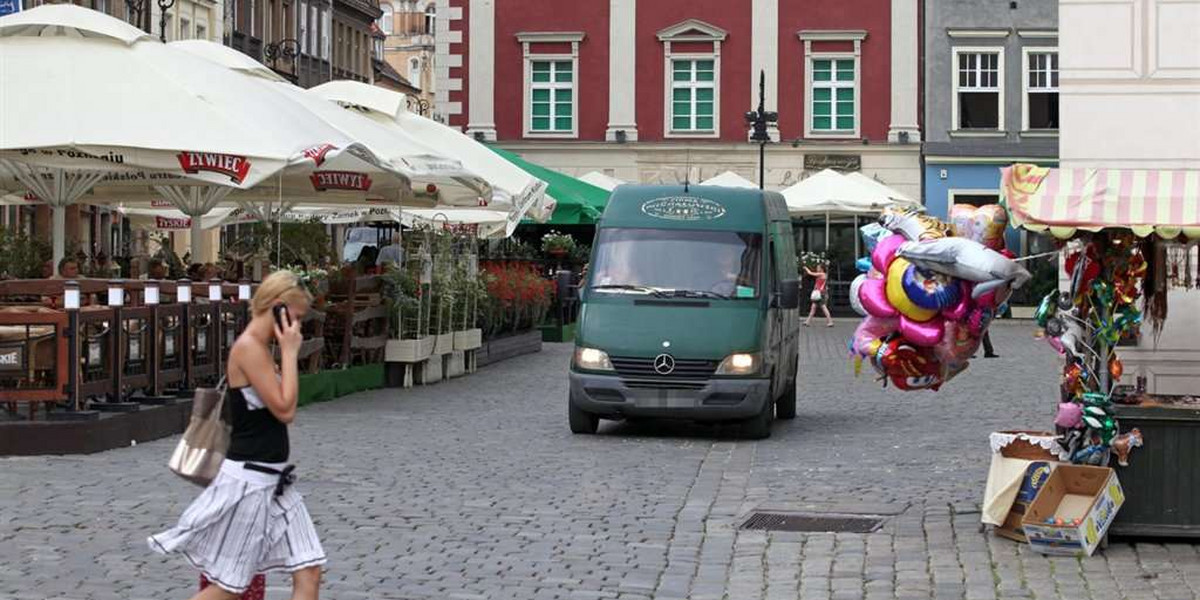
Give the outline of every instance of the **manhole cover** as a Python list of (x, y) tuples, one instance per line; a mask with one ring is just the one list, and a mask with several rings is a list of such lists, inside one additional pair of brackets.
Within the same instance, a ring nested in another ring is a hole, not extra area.
[(825, 532), (870, 533), (879, 528), (884, 519), (878, 517), (834, 515), (795, 514), (764, 512), (754, 512), (738, 529), (750, 530), (801, 532)]

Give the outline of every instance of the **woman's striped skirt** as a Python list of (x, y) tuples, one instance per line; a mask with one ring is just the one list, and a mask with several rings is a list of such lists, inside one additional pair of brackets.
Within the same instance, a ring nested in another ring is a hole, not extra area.
[[(290, 572), (326, 563), (326, 557), (302, 497), (292, 486), (283, 486), (281, 494), (275, 495), (280, 476), (246, 469), (243, 463), (226, 460), (216, 478), (183, 514), (175, 527), (147, 538), (151, 549), (161, 553), (179, 552), (211, 581), (223, 589), (239, 594), (246, 590), (255, 574), (276, 571)], [(281, 471), (287, 465), (259, 463)]]

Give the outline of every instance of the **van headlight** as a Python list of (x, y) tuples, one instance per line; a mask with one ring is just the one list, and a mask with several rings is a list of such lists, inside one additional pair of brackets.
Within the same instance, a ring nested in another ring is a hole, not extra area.
[(574, 363), (577, 368), (586, 370), (597, 371), (610, 371), (614, 370), (610, 360), (606, 352), (597, 349), (584, 347), (576, 347), (574, 357)]
[(738, 353), (727, 356), (720, 364), (715, 372), (716, 375), (736, 375), (736, 376), (757, 374), (760, 370), (762, 360), (760, 355), (756, 353)]

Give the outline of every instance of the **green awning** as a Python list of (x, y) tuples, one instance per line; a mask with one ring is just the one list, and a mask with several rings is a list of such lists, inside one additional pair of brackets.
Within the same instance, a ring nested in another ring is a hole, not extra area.
[[(593, 225), (599, 218), (607, 203), (609, 192), (603, 189), (578, 179), (536, 164), (530, 163), (514, 153), (489, 144), (490, 149), (518, 167), (548, 184), (546, 194), (556, 201), (556, 208), (547, 225)], [(528, 220), (523, 223), (532, 223)]]

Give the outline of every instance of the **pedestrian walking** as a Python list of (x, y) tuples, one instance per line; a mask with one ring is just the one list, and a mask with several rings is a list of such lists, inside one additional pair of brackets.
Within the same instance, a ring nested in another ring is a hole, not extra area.
[[(252, 319), (231, 348), (226, 371), (228, 405), (232, 428), (229, 449), (217, 477), (185, 511), (174, 528), (149, 537), (150, 548), (163, 554), (179, 552), (213, 584), (200, 592), (192, 600), (233, 600), (248, 590), (256, 573), (281, 571), (293, 573), (293, 600), (317, 600), (321, 567), (327, 559), (301, 495), (292, 487), (294, 466), (288, 463), (290, 450), (288, 427), (295, 417), (298, 397), (298, 353), (302, 340), (300, 321), (311, 305), (311, 296), (294, 273), (280, 270), (264, 280), (251, 301)], [(281, 358), (277, 369), (270, 346), (273, 339), (277, 342)]]
[(805, 273), (809, 276), (815, 278), (813, 290), (810, 296), (810, 311), (808, 316), (803, 325), (808, 327), (819, 306), (823, 312), (827, 321), (827, 327), (833, 327), (834, 325), (827, 304), (826, 285), (827, 287), (827, 276), (823, 264), (817, 263), (811, 268), (804, 266)]

